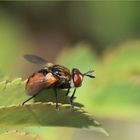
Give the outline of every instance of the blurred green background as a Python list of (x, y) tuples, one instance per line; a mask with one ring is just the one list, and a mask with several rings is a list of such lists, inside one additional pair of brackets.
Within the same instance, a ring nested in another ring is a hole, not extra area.
[[(109, 140), (138, 140), (140, 137), (139, 130), (140, 132), (140, 2), (123, 2), (119, 1), (101, 2), (91, 1), (93, 2), (79, 1), (75, 2), (73, 1), (61, 2), (57, 1), (49, 2), (45, 1), (41, 2), (26, 2), (0, 2), (0, 81), (5, 80), (11, 80), (16, 77), (21, 77), (25, 79), (36, 70), (40, 69), (40, 67), (32, 64), (23, 59), (23, 54), (35, 54), (41, 56), (49, 61), (64, 65), (70, 68), (77, 67), (83, 72), (91, 69), (95, 70), (96, 79), (91, 79), (85, 78), (82, 87), (77, 90), (76, 99), (79, 102), (85, 105), (85, 109), (92, 114), (102, 123), (104, 128), (106, 128), (110, 135), (109, 137), (98, 134), (94, 134), (89, 131), (84, 131), (76, 129), (68, 129), (65, 135), (63, 133), (63, 129), (57, 131), (54, 129), (49, 130), (50, 134), (50, 139), (56, 139), (61, 136), (65, 139), (82, 140), (86, 139)], [(42, 130), (41, 135), (45, 135), (45, 131)], [(36, 128), (34, 131), (38, 131)], [(53, 135), (55, 132), (55, 138)]]

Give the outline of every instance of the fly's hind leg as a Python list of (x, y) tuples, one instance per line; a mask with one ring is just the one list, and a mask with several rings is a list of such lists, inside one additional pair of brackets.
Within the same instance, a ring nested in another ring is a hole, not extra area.
[(58, 104), (58, 99), (57, 92), (57, 88), (54, 88), (54, 92), (56, 103), (56, 109), (60, 110), (59, 109)]
[(27, 102), (29, 101), (38, 95), (40, 92), (37, 93), (29, 98), (25, 101), (22, 103), (22, 106)]

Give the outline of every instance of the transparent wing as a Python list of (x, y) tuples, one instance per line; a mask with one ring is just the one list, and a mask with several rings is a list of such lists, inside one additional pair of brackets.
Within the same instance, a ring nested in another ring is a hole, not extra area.
[(46, 66), (47, 65), (47, 61), (44, 59), (38, 56), (30, 54), (26, 54), (25, 56), (24, 54), (24, 58), (30, 62), (41, 66)]

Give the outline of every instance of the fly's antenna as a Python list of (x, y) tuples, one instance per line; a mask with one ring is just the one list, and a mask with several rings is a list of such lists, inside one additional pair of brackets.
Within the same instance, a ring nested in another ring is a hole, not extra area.
[(91, 71), (88, 71), (82, 74), (83, 76), (87, 76), (91, 78), (95, 78), (96, 77), (91, 74), (95, 71), (93, 70), (89, 70)]

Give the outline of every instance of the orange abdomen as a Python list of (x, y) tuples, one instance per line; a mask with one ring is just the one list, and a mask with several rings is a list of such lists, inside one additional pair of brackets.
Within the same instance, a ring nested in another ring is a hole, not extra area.
[(51, 73), (47, 73), (46, 76), (42, 73), (37, 73), (33, 74), (33, 75), (29, 77), (28, 81), (27, 81), (25, 89), (26, 89), (28, 95), (32, 96), (34, 95), (43, 89), (48, 88), (53, 85), (55, 84), (58, 79), (55, 78)]

